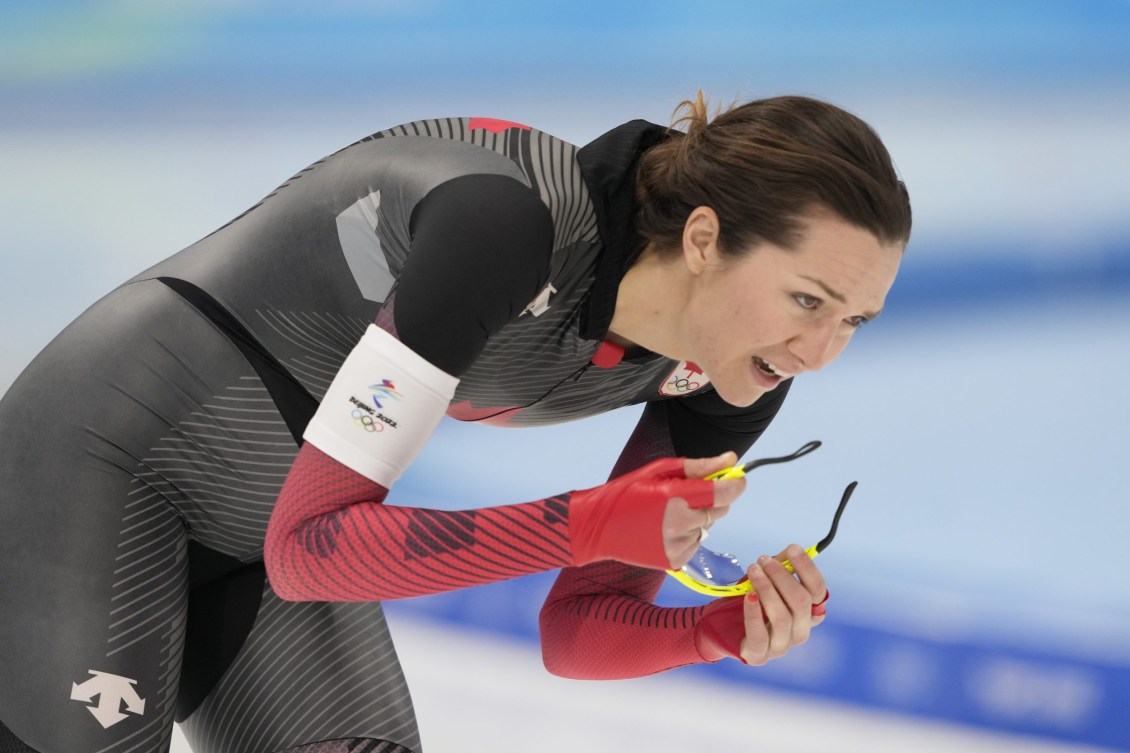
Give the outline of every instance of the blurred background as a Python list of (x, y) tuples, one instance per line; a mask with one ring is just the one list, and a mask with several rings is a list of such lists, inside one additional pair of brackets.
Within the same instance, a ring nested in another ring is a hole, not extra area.
[[(524, 122), (580, 145), (628, 118), (668, 122), (674, 106), (700, 89), (718, 103), (793, 92), (831, 100), (868, 120), (882, 135), (911, 191), (917, 228), (886, 311), (828, 371), (800, 378), (781, 415), (750, 456), (782, 455), (815, 438), (825, 447), (803, 461), (757, 471), (741, 504), (712, 534), (712, 544), (748, 558), (821, 538), (845, 483), (861, 481), (834, 545), (820, 560), (831, 585), (830, 617), (806, 646), (760, 670), (727, 662), (630, 682), (581, 684), (547, 676), (537, 653), (536, 616), (553, 574), (388, 606), (430, 751), (629, 750), (1051, 751), (1130, 750), (1130, 590), (1122, 538), (1130, 524), (1130, 470), (1130, 3), (1125, 0), (957, 0), (945, 3), (822, 0), (559, 2), (420, 0), (150, 0), (0, 2), (0, 393), (61, 328), (118, 283), (217, 228), (313, 161), (371, 132), (421, 117), (488, 116)], [(447, 422), (393, 494), (395, 502), (453, 508), (517, 502), (602, 483), (637, 417), (631, 410), (586, 422), (519, 432)], [(696, 603), (692, 594), (669, 588), (664, 603)]]

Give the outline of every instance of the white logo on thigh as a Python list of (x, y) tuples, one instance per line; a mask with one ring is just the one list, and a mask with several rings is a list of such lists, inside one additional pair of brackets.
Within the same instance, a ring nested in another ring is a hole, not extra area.
[(134, 686), (138, 681), (117, 675), (93, 670), (87, 670), (93, 677), (80, 684), (73, 682), (70, 699), (90, 704), (98, 695), (98, 703), (86, 707), (103, 727), (107, 728), (127, 718), (127, 714), (121, 712), (124, 703), (125, 710), (139, 716), (144, 713), (145, 702), (137, 693)]

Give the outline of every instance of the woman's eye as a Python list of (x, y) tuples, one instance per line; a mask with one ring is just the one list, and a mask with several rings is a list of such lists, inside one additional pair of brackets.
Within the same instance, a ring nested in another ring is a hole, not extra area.
[(821, 302), (821, 300), (813, 296), (801, 293), (794, 294), (794, 298), (801, 307), (811, 310), (817, 308)]
[(857, 329), (872, 320), (865, 316), (854, 316), (845, 320), (850, 326)]

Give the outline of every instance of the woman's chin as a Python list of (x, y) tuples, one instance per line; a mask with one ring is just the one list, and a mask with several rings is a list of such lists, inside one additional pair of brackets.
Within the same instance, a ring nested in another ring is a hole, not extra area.
[(747, 407), (753, 404), (769, 391), (759, 385), (749, 383), (738, 385), (730, 384), (725, 381), (712, 380), (711, 383), (720, 397), (727, 403), (736, 407)]

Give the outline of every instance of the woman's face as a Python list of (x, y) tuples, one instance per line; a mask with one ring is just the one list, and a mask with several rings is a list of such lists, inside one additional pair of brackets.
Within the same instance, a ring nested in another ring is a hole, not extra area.
[[(832, 213), (823, 210), (809, 215), (800, 243), (791, 251), (765, 243), (739, 258), (726, 258), (717, 253), (716, 244), (701, 244), (701, 268), (695, 273), (684, 317), (684, 352), (705, 371), (721, 397), (732, 405), (748, 406), (791, 376), (820, 369), (838, 357), (860, 326), (877, 316), (896, 277), (902, 255), (902, 245), (882, 245), (870, 232), (851, 225)], [(693, 214), (687, 228), (690, 234), (694, 220)]]

